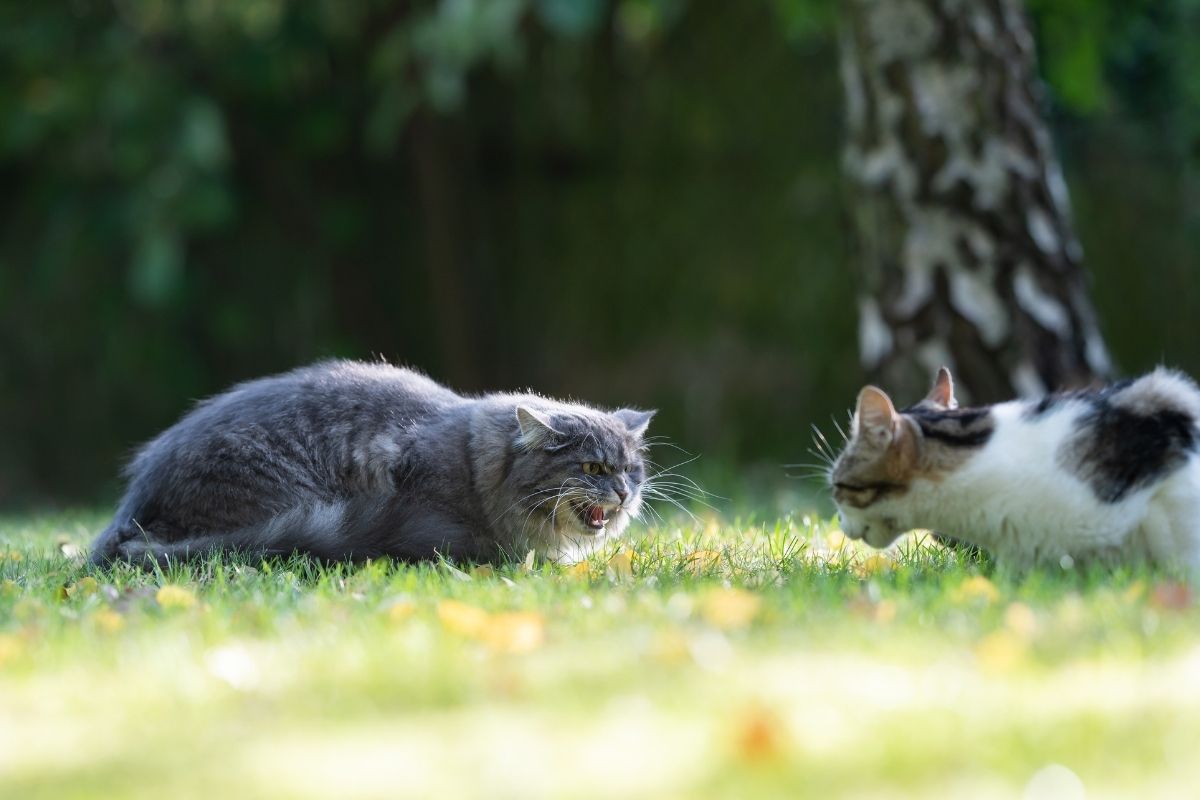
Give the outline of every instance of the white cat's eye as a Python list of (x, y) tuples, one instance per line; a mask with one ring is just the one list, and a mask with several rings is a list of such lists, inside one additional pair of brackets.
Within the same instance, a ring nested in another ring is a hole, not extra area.
[(582, 465), (583, 472), (588, 475), (600, 475), (606, 472), (605, 466), (597, 462), (584, 462)]

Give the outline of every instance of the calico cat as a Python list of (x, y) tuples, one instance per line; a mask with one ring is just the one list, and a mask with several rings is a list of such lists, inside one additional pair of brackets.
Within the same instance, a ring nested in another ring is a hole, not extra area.
[(1107, 563), (1138, 561), (1177, 565), (1200, 574), (1200, 388), (1183, 374), (1161, 368), (1140, 378), (1097, 389), (1051, 395), (1036, 401), (1014, 401), (974, 408), (958, 408), (949, 371), (942, 368), (929, 395), (918, 404), (898, 413), (886, 393), (868, 385), (859, 395), (848, 442), (828, 475), (844, 533), (881, 549), (910, 529), (927, 528), (991, 552), (999, 562), (1020, 567), (1092, 558)]
[(140, 450), (127, 469), (128, 488), (111, 523), (92, 546), (92, 561), (100, 565), (119, 559), (153, 565), (225, 549), (260, 555), (288, 555), (298, 551), (333, 560), (388, 556), (409, 560), (436, 558), (481, 561), (523, 556), (531, 547), (550, 559), (569, 561), (624, 530), (640, 513), (646, 472), (644, 436), (654, 412), (627, 409), (611, 412), (531, 395), (494, 394), (475, 398), (461, 396), (416, 372), (379, 363), (332, 361), (241, 384), (200, 404)]

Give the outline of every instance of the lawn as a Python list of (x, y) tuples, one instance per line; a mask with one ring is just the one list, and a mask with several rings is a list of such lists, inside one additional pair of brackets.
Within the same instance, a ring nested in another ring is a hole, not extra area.
[(1011, 576), (915, 536), (880, 556), (845, 541), (833, 525), (806, 517), (685, 519), (637, 533), (624, 544), (572, 569), (530, 562), (493, 569), (443, 564), (321, 567), (307, 561), (211, 561), (155, 574), (90, 571), (77, 551), (105, 521), (99, 513), (0, 519), (0, 798), (328, 797), (646, 798), (725, 797), (1193, 797), (1200, 780), (1200, 615), (1188, 590), (1163, 573), (1058, 570)]

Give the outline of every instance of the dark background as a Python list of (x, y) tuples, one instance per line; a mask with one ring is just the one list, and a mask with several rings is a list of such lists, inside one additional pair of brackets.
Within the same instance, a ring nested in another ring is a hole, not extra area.
[[(843, 225), (836, 3), (810, 0), (710, 3), (682, 0), (449, 0), (438, 2), (62, 0), (0, 3), (0, 507), (105, 501), (117, 491), (117, 468), (131, 448), (168, 424), (194, 400), (240, 380), (330, 356), (386, 357), (468, 391), (530, 387), (547, 394), (662, 409), (655, 426), (726, 475), (782, 475), (781, 463), (806, 459), (810, 425), (844, 413), (862, 379), (856, 353), (855, 284)], [(1123, 372), (1137, 372), (1161, 361), (1200, 372), (1197, 332), (1200, 226), (1200, 2), (1040, 1), (1030, 3), (1047, 87), (1047, 102), (1108, 344)]]

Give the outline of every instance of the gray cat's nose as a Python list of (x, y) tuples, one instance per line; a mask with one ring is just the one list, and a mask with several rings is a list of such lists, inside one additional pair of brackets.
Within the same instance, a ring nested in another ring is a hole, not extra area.
[(629, 493), (626, 489), (622, 488), (618, 488), (614, 490), (620, 501), (622, 504), (626, 500), (629, 495)]

